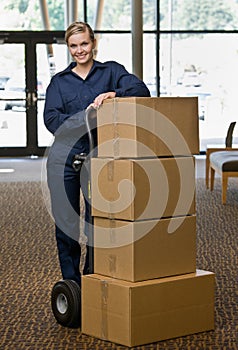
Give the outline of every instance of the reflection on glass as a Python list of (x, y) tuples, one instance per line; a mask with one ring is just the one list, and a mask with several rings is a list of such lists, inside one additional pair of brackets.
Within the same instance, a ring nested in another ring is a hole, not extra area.
[(150, 91), (152, 97), (153, 96), (157, 96), (157, 92), (156, 79), (157, 81), (156, 72), (156, 36), (153, 34), (144, 34), (143, 39), (143, 79)]
[(25, 109), (26, 105), (25, 69), (25, 61), (24, 44), (5, 44), (0, 46), (1, 65), (0, 74), (0, 129), (0, 147), (26, 147), (26, 113)]
[(157, 12), (157, 8), (156, 6), (157, 0), (144, 0), (143, 3), (143, 29), (146, 30), (155, 30), (156, 28)]
[(187, 0), (160, 0), (160, 29), (163, 30), (213, 30), (228, 30), (237, 29), (238, 21), (237, 15), (238, 9), (238, 5), (237, 1), (231, 1), (223, 0), (219, 1), (215, 0), (199, 0), (195, 1)]
[(114, 60), (124, 65), (127, 70), (130, 71), (132, 70), (132, 55), (131, 34), (102, 34), (98, 39), (98, 48), (97, 53), (96, 60), (103, 62), (111, 60)]
[(237, 56), (238, 48), (238, 44), (236, 35), (228, 34), (224, 35), (218, 34), (205, 34), (202, 36), (191, 35), (184, 38), (179, 38), (178, 36), (164, 35), (161, 36), (160, 66), (161, 86), (162, 95), (173, 96), (198, 96), (199, 100), (199, 117), (200, 129), (201, 151), (206, 150), (207, 144), (214, 143), (224, 143), (224, 138), (229, 125), (236, 117), (238, 106), (238, 100), (236, 96), (236, 92), (238, 87), (238, 61)]
[(105, 0), (101, 2), (103, 6), (97, 6), (101, 4), (96, 0), (87, 1), (87, 7), (88, 21), (91, 26), (96, 29), (109, 30), (130, 30), (131, 26), (131, 0), (116, 0), (118, 1)]
[[(0, 21), (0, 30), (12, 30), (16, 31), (29, 30), (65, 30), (65, 0), (47, 1), (26, 0), (16, 1), (6, 0), (1, 2)], [(42, 13), (49, 13), (50, 22), (49, 23), (50, 28), (44, 26), (45, 21), (42, 17)], [(83, 5), (81, 1), (77, 1), (79, 2), (78, 10), (79, 10), (78, 16), (82, 18), (83, 9)], [(41, 11), (41, 6), (46, 6), (45, 10)]]
[(44, 124), (43, 117), (43, 113), (46, 89), (49, 83), (52, 76), (58, 72), (66, 68), (68, 61), (68, 52), (67, 48), (65, 44), (54, 44), (50, 45), (44, 44), (37, 44), (37, 78), (38, 86), (37, 93), (38, 97), (37, 110), (37, 121), (38, 129), (37, 127), (38, 137), (38, 147), (44, 147), (50, 145), (52, 142), (52, 135), (46, 128)]

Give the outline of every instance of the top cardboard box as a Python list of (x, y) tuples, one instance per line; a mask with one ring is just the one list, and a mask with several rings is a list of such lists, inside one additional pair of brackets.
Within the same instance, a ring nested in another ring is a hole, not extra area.
[(183, 155), (199, 154), (198, 107), (198, 97), (128, 97), (126, 98), (117, 98), (106, 100), (100, 108), (97, 113), (98, 151), (98, 157), (108, 157), (121, 158), (133, 157), (178, 156)]

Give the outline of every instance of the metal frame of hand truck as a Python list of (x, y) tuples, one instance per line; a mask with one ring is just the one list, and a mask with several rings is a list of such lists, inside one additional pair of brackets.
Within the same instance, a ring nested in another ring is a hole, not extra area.
[[(61, 325), (67, 327), (73, 328), (77, 328), (81, 326), (81, 291), (80, 287), (76, 281), (72, 280), (61, 280), (56, 282), (52, 289), (51, 296), (51, 305), (54, 316), (57, 322)], [(93, 129), (90, 125), (90, 116), (93, 111), (95, 112), (95, 110), (92, 106), (85, 110), (85, 123), (89, 141), (89, 155), (83, 153), (75, 155), (72, 166), (77, 172), (81, 171), (81, 168), (87, 157), (88, 165), (88, 197), (90, 202), (91, 198), (91, 159), (94, 149), (94, 142), (92, 133), (92, 129)], [(90, 236), (90, 241), (87, 247), (87, 252), (89, 260), (89, 274), (93, 273), (94, 267), (93, 231), (93, 219), (91, 215), (91, 202), (89, 205), (89, 221), (88, 226), (90, 231), (89, 238)]]

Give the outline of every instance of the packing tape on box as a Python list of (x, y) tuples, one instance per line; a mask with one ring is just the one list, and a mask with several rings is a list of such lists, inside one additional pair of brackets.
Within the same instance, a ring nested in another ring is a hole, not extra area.
[(101, 280), (101, 306), (102, 314), (101, 331), (101, 335), (102, 339), (108, 339), (108, 316), (107, 318), (108, 310), (108, 282), (104, 280)]
[[(112, 160), (107, 162), (107, 177), (109, 182), (112, 182), (114, 179), (114, 160)], [(108, 203), (108, 207), (109, 219), (113, 220), (114, 218), (113, 209), (112, 205), (113, 207), (113, 200), (109, 200)], [(111, 238), (111, 235), (110, 236)]]
[[(116, 221), (115, 219), (111, 219), (110, 222), (110, 229), (109, 233), (110, 237), (110, 242), (113, 246), (115, 245), (117, 240), (116, 239), (116, 233), (115, 235), (116, 227)], [(114, 276), (114, 274), (116, 271), (116, 265), (117, 259), (115, 254), (110, 254), (108, 258), (109, 270), (111, 275)]]
[[(114, 179), (114, 161), (112, 160), (107, 163), (107, 173), (108, 181), (112, 182)], [(108, 203), (109, 208), (108, 209), (109, 217), (112, 221), (114, 219), (113, 208), (113, 200), (109, 200)], [(110, 236), (111, 238), (111, 235)]]
[(114, 274), (116, 271), (116, 267), (117, 259), (116, 255), (112, 254), (110, 254), (108, 258), (108, 260), (110, 275), (113, 277), (115, 277)]
[[(113, 209), (113, 199), (109, 199), (108, 204), (108, 209), (107, 214), (108, 212), (108, 218), (111, 220), (115, 220), (115, 215)], [(111, 240), (111, 236), (110, 234), (110, 238)]]
[(107, 173), (108, 181), (111, 181), (111, 183), (114, 179), (114, 160), (110, 160), (112, 161), (108, 161), (107, 164)]
[(109, 232), (110, 238), (110, 243), (116, 243), (115, 234), (116, 223), (115, 219), (110, 219), (110, 232), (109, 230), (110, 234)]
[(120, 153), (119, 135), (118, 117), (118, 98), (114, 98), (113, 101), (113, 154), (114, 158), (118, 158)]

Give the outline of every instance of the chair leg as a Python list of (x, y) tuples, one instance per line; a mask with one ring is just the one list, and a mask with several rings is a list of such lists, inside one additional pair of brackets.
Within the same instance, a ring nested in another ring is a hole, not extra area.
[(208, 152), (207, 151), (206, 158), (206, 170), (205, 174), (206, 188), (209, 189), (209, 182), (210, 168), (209, 163), (210, 165), (209, 156)]
[(212, 191), (214, 187), (214, 181), (215, 175), (215, 171), (211, 166), (210, 168), (210, 190)]
[(226, 204), (226, 196), (227, 192), (228, 178), (227, 176), (223, 171), (222, 176), (222, 204)]

